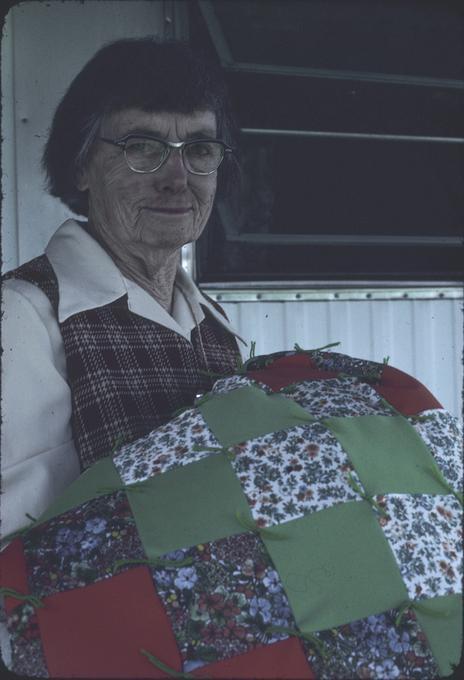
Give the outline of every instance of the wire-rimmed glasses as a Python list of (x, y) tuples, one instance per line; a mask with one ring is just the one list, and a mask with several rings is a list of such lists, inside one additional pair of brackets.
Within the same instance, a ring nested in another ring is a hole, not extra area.
[(220, 140), (204, 138), (181, 142), (173, 142), (160, 139), (152, 136), (129, 134), (119, 139), (113, 140), (100, 136), (100, 140), (122, 148), (127, 164), (132, 171), (140, 173), (152, 173), (156, 171), (167, 161), (172, 149), (178, 149), (181, 154), (184, 166), (188, 172), (197, 175), (209, 175), (217, 170), (227, 153), (232, 153), (232, 148)]

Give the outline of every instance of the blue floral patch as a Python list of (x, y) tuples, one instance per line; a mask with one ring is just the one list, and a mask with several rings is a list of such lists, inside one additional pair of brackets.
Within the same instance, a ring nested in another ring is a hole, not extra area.
[(112, 576), (115, 562), (122, 559), (146, 558), (145, 554), (125, 492), (118, 492), (93, 499), (30, 530), (23, 538), (24, 550), (28, 571), (30, 591), (40, 597), (67, 590), (84, 586)]
[(249, 532), (212, 542), (173, 552), (160, 558), (171, 563), (168, 567), (161, 566), (152, 569), (154, 583), (167, 611), (182, 656), (184, 673), (209, 663), (247, 652), (258, 644), (270, 644), (289, 636), (284, 633), (271, 631), (270, 626), (295, 627), (291, 609), (280, 579), (260, 538), (256, 534)]
[(433, 679), (439, 676), (439, 670), (428, 645), (427, 640), (418, 623), (413, 611), (407, 610), (397, 622), (399, 610), (393, 609), (386, 612), (355, 621), (333, 629), (318, 632), (313, 634), (316, 644), (307, 641), (303, 642), (309, 662), (317, 678), (323, 680), (337, 680), (341, 678), (374, 678), (378, 680), (391, 680), (397, 678)]

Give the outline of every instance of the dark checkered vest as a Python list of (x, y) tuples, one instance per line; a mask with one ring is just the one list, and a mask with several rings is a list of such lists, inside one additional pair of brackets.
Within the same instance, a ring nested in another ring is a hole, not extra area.
[[(203, 307), (205, 318), (192, 332), (192, 343), (164, 326), (130, 312), (126, 295), (110, 304), (75, 314), (59, 324), (63, 340), (72, 399), (72, 426), (75, 443), (83, 469), (111, 452), (115, 444), (134, 440), (169, 420), (178, 408), (193, 404), (196, 393), (208, 390), (213, 380), (205, 373), (231, 373), (237, 365), (239, 354), (235, 338), (220, 325), (207, 308)], [(59, 297), (58, 282), (49, 260), (43, 255), (6, 274), (4, 278), (22, 279), (37, 286), (47, 295), (57, 315)]]

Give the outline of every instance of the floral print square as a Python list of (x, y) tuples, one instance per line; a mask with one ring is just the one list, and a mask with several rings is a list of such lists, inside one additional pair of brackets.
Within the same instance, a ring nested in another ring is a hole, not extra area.
[(7, 626), (10, 636), (12, 653), (11, 662), (11, 670), (20, 676), (47, 678), (49, 677), (40, 635), (40, 631), (36, 612), (33, 606), (29, 602), (15, 608), (8, 617), (7, 622)]
[(458, 500), (452, 495), (424, 495), (390, 494), (374, 497), (385, 512), (385, 516), (379, 518), (379, 522), (390, 545), (411, 599), (416, 600), (461, 593), (462, 584), (462, 508)]
[(408, 419), (429, 448), (446, 480), (455, 491), (462, 493), (464, 481), (463, 476), (463, 428), (458, 419), (445, 410), (437, 409), (431, 409), (422, 412), (417, 416)]
[(322, 680), (338, 680), (342, 678), (373, 678), (380, 680), (391, 680), (395, 678), (415, 678), (419, 680), (426, 678), (430, 680), (439, 676), (439, 669), (428, 645), (427, 640), (412, 610), (406, 611), (397, 623), (398, 609), (393, 609), (388, 611), (349, 623), (337, 628), (314, 633), (314, 637), (324, 654), (318, 653), (316, 646), (310, 642), (303, 641), (310, 665), (316, 676)]
[(346, 454), (337, 440), (326, 427), (318, 422), (268, 434), (232, 447), (231, 463), (248, 500), (253, 517), (259, 526), (263, 527), (283, 523), (343, 502), (361, 499), (359, 493), (355, 492), (347, 479), (351, 476), (359, 487), (360, 481)]
[[(209, 543), (175, 551), (160, 558), (160, 566), (152, 569), (153, 578), (157, 591), (163, 602), (172, 625), (183, 661), (183, 672), (188, 672), (203, 665), (245, 653), (257, 645), (268, 644), (287, 638), (287, 634), (270, 630), (271, 626), (295, 629), (295, 624), (287, 598), (278, 574), (259, 536), (251, 531)], [(169, 561), (170, 567), (162, 567), (163, 559)], [(180, 567), (174, 566), (177, 560)]]
[(268, 394), (272, 394), (273, 392), (271, 388), (267, 385), (250, 378), (244, 375), (235, 375), (217, 380), (211, 391), (214, 394), (224, 394), (233, 390), (236, 389), (247, 386), (253, 386), (262, 390)]
[(316, 418), (329, 417), (345, 417), (367, 415), (382, 415), (391, 416), (394, 412), (391, 408), (387, 408), (376, 391), (369, 384), (360, 382), (357, 378), (350, 377), (334, 378), (323, 380), (306, 380), (292, 385), (283, 389), (284, 394), (294, 400)]
[(357, 377), (363, 381), (375, 383), (379, 382), (385, 365), (376, 362), (350, 357), (350, 356), (334, 352), (322, 352), (316, 351), (311, 353), (311, 358), (318, 368), (329, 371), (338, 371), (345, 374)]
[(180, 415), (164, 425), (157, 428), (144, 437), (137, 440), (120, 448), (117, 454), (113, 457), (113, 461), (124, 483), (128, 485), (143, 481), (149, 478), (180, 466), (187, 465), (212, 454), (209, 450), (199, 451), (201, 447), (219, 448), (221, 446), (198, 409), (188, 409)]
[(77, 507), (30, 530), (23, 538), (24, 550), (27, 565), (30, 590), (34, 595), (41, 597), (55, 593), (85, 586), (112, 576), (115, 564), (118, 560), (138, 558), (142, 559), (146, 557), (126, 495), (123, 490), (109, 495), (102, 496), (84, 503)]

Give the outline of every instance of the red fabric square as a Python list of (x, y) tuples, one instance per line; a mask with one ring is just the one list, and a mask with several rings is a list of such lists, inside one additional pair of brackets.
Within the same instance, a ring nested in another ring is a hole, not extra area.
[(270, 680), (276, 680), (284, 678), (294, 678), (300, 680), (312, 680), (315, 676), (312, 671), (298, 639), (294, 638), (289, 639), (266, 646), (260, 646), (247, 653), (199, 668), (192, 674), (200, 677), (221, 678), (245, 679), (256, 678)]
[[(26, 563), (23, 548), (22, 540), (18, 537), (3, 550), (0, 554), (0, 586), (13, 589), (22, 594), (30, 594), (27, 575)], [(25, 602), (10, 596), (5, 596), (5, 610), (8, 615), (17, 606)]]
[(254, 371), (247, 372), (247, 376), (260, 382), (266, 384), (275, 392), (286, 386), (299, 381), (321, 379), (333, 378), (338, 376), (338, 372), (326, 371), (318, 368), (312, 361), (309, 355), (302, 353), (287, 357), (281, 357), (265, 368)]
[(72, 677), (89, 678), (165, 678), (166, 674), (154, 666), (139, 650), (145, 649), (175, 671), (181, 671), (181, 660), (171, 626), (161, 602), (155, 590), (149, 570), (145, 567), (137, 567), (109, 579), (100, 581), (89, 586), (55, 594), (44, 599), (45, 606), (37, 610), (39, 624), (45, 656), (50, 676), (64, 678)]
[(424, 385), (414, 378), (398, 369), (390, 366), (386, 366), (383, 371), (381, 379), (379, 384), (373, 386), (379, 394), (383, 397), (396, 409), (405, 416), (414, 415), (422, 411), (429, 409), (441, 409), (443, 407)]

